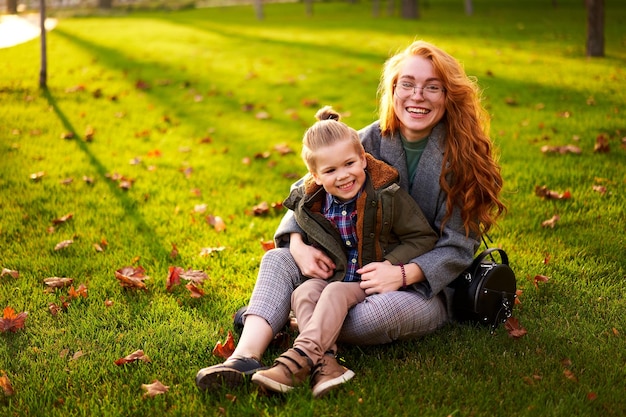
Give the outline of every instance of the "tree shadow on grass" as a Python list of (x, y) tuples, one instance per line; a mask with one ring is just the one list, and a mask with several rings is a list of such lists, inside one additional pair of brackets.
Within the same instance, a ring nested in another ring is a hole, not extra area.
[[(97, 173), (109, 186), (111, 194), (116, 198), (124, 209), (128, 219), (134, 224), (137, 232), (135, 235), (144, 239), (146, 243), (145, 247), (149, 248), (152, 256), (158, 259), (165, 259), (169, 254), (168, 249), (158, 244), (159, 239), (153, 228), (149, 226), (141, 214), (135, 208), (136, 202), (127, 196), (123, 190), (118, 187), (116, 183), (108, 180), (106, 167), (93, 152), (89, 149), (84, 141), (80, 140), (74, 141), (80, 149), (88, 158), (90, 163), (95, 169)], [(62, 123), (66, 131), (72, 133), (74, 137), (79, 138), (79, 134), (58, 104), (56, 99), (48, 89), (44, 89), (43, 94), (48, 103)]]

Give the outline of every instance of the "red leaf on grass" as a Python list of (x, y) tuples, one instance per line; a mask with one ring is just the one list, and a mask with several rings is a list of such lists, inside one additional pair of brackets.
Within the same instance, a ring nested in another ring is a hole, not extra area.
[(176, 284), (177, 286), (180, 282), (180, 273), (183, 272), (183, 268), (179, 267), (171, 266), (169, 268), (169, 273), (167, 279), (167, 283), (166, 287), (167, 291), (171, 291)]
[(606, 153), (610, 152), (610, 150), (609, 141), (607, 136), (603, 134), (601, 134), (597, 136), (595, 145), (594, 146), (594, 152), (601, 153)]
[(146, 285), (143, 281), (150, 277), (145, 275), (145, 270), (140, 266), (134, 267), (129, 266), (121, 268), (115, 271), (115, 277), (119, 280), (121, 287), (132, 288), (146, 289)]
[(213, 350), (213, 355), (220, 357), (224, 359), (228, 359), (231, 356), (235, 349), (235, 345), (233, 336), (231, 331), (228, 331), (227, 338), (223, 346), (220, 341), (217, 342)]
[(550, 279), (550, 278), (544, 275), (536, 275), (533, 280), (533, 283), (536, 288), (538, 288), (538, 284), (539, 282), (543, 282), (544, 283), (549, 281)]
[(514, 317), (509, 317), (505, 323), (505, 327), (510, 337), (517, 339), (522, 337), (527, 334), (527, 331), (519, 324), (519, 320)]
[(193, 298), (199, 298), (203, 296), (205, 294), (203, 290), (195, 285), (191, 282), (185, 285), (185, 287), (190, 291), (192, 299)]
[(114, 363), (119, 366), (123, 365), (127, 363), (138, 361), (149, 362), (151, 362), (150, 358), (146, 355), (145, 355), (143, 350), (136, 350), (136, 351), (122, 358), (117, 359)]
[(0, 320), (0, 332), (10, 331), (14, 333), (18, 330), (24, 327), (26, 318), (29, 312), (23, 312), (16, 314), (14, 309), (8, 306), (3, 309), (3, 316)]

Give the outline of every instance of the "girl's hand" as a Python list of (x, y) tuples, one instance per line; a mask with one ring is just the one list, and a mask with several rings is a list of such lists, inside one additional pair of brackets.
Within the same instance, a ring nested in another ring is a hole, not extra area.
[(328, 256), (322, 251), (312, 246), (308, 245), (302, 241), (302, 236), (296, 232), (290, 235), (290, 252), (301, 272), (303, 276), (310, 278), (327, 279), (331, 277), (336, 266)]

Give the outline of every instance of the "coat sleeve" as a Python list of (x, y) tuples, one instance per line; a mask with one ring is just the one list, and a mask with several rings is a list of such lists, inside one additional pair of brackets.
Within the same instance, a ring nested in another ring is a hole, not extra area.
[(390, 221), (392, 231), (398, 238), (400, 242), (395, 248), (385, 255), (385, 259), (389, 260), (393, 264), (408, 263), (414, 258), (427, 252), (433, 249), (438, 239), (438, 236), (427, 221), (422, 211), (417, 204), (407, 192), (397, 187), (397, 184), (391, 197), (392, 203), (391, 218), (384, 221)]

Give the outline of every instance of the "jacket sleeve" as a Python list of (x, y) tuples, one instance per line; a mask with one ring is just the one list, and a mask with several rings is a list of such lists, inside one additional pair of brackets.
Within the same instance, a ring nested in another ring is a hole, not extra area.
[(390, 197), (383, 195), (383, 198), (392, 198), (391, 206), (392, 208), (391, 218), (384, 221), (390, 221), (392, 231), (398, 238), (400, 242), (395, 248), (385, 255), (385, 259), (389, 260), (393, 264), (408, 263), (414, 258), (427, 252), (433, 249), (438, 239), (438, 236), (427, 221), (422, 211), (417, 204), (407, 192), (395, 185), (395, 190)]
[[(299, 226), (296, 221), (292, 210), (288, 210), (281, 220), (274, 234), (274, 243), (277, 248), (289, 246), (290, 238), (291, 233), (295, 233), (304, 234), (303, 231)], [(288, 201), (292, 199), (294, 193), (304, 185), (304, 177), (294, 183), (291, 187), (290, 195), (286, 201)]]

